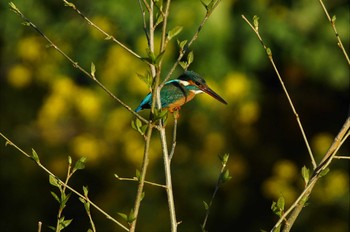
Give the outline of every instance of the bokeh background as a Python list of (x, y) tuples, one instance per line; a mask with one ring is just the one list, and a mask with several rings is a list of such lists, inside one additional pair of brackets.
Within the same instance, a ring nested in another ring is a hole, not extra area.
[[(270, 210), (271, 202), (284, 195), (288, 206), (304, 188), (300, 170), (304, 165), (311, 168), (310, 160), (295, 118), (265, 53), (255, 35), (241, 17), (242, 13), (251, 20), (256, 13), (260, 18), (260, 33), (272, 51), (277, 65), (294, 102), (317, 160), (326, 152), (349, 112), (349, 67), (336, 42), (335, 36), (318, 1), (314, 0), (278, 1), (260, 0), (254, 1), (224, 0), (206, 24), (193, 48), (195, 60), (190, 68), (203, 75), (211, 87), (230, 103), (226, 106), (205, 95), (201, 95), (181, 109), (176, 152), (172, 162), (174, 193), (180, 231), (199, 231), (205, 214), (203, 202), (210, 200), (220, 168), (219, 154), (230, 153), (228, 165), (232, 179), (219, 190), (208, 221), (208, 231), (233, 231), (238, 228), (247, 231), (270, 230), (278, 218)], [(76, 160), (83, 156), (88, 158), (86, 168), (72, 176), (71, 185), (80, 190), (89, 185), (91, 199), (109, 213), (119, 219), (118, 212), (127, 213), (132, 208), (136, 192), (136, 183), (115, 180), (114, 174), (124, 177), (132, 177), (141, 166), (144, 139), (131, 126), (133, 116), (69, 63), (31, 28), (21, 25), (21, 19), (8, 9), (7, 1), (1, 1), (0, 69), (1, 131), (27, 152), (34, 148), (45, 166), (61, 177), (65, 177), (68, 154)], [(27, 0), (15, 0), (17, 7), (51, 38), (57, 45), (89, 71), (91, 62), (95, 63), (99, 80), (133, 109), (150, 90), (136, 75), (146, 71), (146, 65), (133, 57), (116, 44), (107, 40), (61, 1)], [(48, 183), (48, 176), (31, 161), (9, 146), (4, 147), (4, 140), (0, 150), (1, 215), (0, 226), (2, 231), (37, 231), (37, 221), (43, 221), (43, 231), (48, 231), (47, 225), (55, 225), (58, 206), (49, 191), (57, 191)], [(331, 166), (331, 172), (316, 185), (308, 205), (297, 220), (293, 231), (349, 231), (349, 161), (335, 160)], [(146, 55), (146, 44), (138, 1), (120, 0), (84, 1), (73, 1), (95, 23), (141, 55)], [(146, 186), (138, 223), (138, 231), (169, 231), (169, 224), (166, 195), (163, 189)], [(172, 3), (168, 28), (179, 25), (185, 27), (178, 40), (190, 39), (206, 12), (200, 1), (177, 0)], [(336, 26), (349, 54), (350, 25), (349, 2), (345, 0), (325, 1), (331, 15), (337, 15)], [(76, 197), (72, 196), (64, 212), (65, 217), (74, 219), (67, 231), (87, 231), (89, 224), (83, 206)], [(164, 175), (158, 134), (153, 135), (147, 179), (164, 184)], [(96, 211), (92, 211), (98, 231), (122, 231), (118, 227)], [(166, 53), (163, 71), (168, 71), (178, 54), (176, 40), (172, 40)], [(338, 155), (349, 155), (349, 144), (345, 144)], [(170, 143), (173, 120), (169, 119), (167, 127)], [(176, 75), (182, 72), (180, 66), (176, 71)], [(146, 118), (149, 112), (141, 112)]]

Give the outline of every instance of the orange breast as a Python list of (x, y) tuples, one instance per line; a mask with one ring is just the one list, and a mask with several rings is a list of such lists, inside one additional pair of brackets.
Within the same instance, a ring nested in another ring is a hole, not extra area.
[(195, 94), (194, 92), (190, 91), (189, 91), (187, 96), (176, 101), (168, 105), (167, 108), (168, 108), (170, 112), (174, 112), (174, 111), (179, 109), (180, 107), (194, 98)]

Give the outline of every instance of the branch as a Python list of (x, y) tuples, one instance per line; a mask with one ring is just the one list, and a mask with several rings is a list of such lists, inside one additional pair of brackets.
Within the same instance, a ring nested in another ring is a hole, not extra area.
[(59, 184), (70, 190), (72, 192), (89, 203), (96, 209), (110, 220), (117, 224), (119, 226), (126, 231), (130, 230), (121, 223), (115, 219), (99, 207), (88, 198), (71, 187), (63, 181), (61, 180), (43, 165), (41, 163), (38, 158), (37, 160), (32, 156), (31, 156), (24, 151), (4, 135), (0, 132), (0, 136), (4, 138), (6, 142), (6, 145), (11, 145), (21, 153), (27, 157), (35, 161), (36, 164), (47, 173), (51, 176), (55, 177)]
[(213, 12), (219, 4), (222, 1), (220, 0), (213, 0), (207, 5), (205, 5), (206, 11), (206, 13), (200, 25), (195, 33), (191, 39), (181, 52), (180, 50), (179, 56), (173, 65), (165, 78), (159, 87), (162, 88), (167, 81), (168, 81), (178, 65), (179, 65), (179, 63), (190, 47), (196, 40), (197, 39), (199, 34), (207, 21)]
[(95, 75), (95, 66), (92, 62), (91, 68), (91, 72), (90, 73), (83, 68), (75, 61), (71, 58), (64, 52), (45, 35), (37, 26), (26, 17), (24, 15), (12, 2), (10, 4), (9, 2), (10, 8), (10, 9), (20, 16), (25, 22), (25, 25), (32, 27), (35, 31), (39, 33), (49, 44), (49, 45), (55, 49), (67, 59), (73, 66), (75, 68), (79, 70), (94, 81), (97, 84), (109, 95), (120, 104), (135, 116), (145, 123), (148, 123), (148, 120), (147, 120), (135, 112), (125, 103), (117, 97), (98, 80)]
[(337, 44), (339, 48), (340, 48), (344, 55), (348, 63), (349, 66), (350, 64), (350, 60), (348, 55), (344, 47), (340, 37), (337, 31), (335, 23), (336, 19), (336, 17), (334, 16), (331, 18), (326, 7), (325, 6), (322, 0), (319, 0), (320, 3), (323, 9), (326, 16), (332, 27), (338, 42)]
[(272, 232), (277, 228), (278, 228), (283, 221), (286, 220), (283, 230), (283, 232), (289, 232), (293, 224), (303, 208), (312, 191), (313, 188), (317, 181), (323, 176), (322, 173), (324, 171), (328, 168), (332, 160), (342, 145), (349, 136), (350, 134), (350, 115), (343, 125), (343, 126), (334, 140), (323, 159), (314, 171), (313, 171), (311, 179), (308, 182), (304, 190), (297, 199), (292, 205), (283, 215), (275, 225), (271, 231)]
[(292, 101), (292, 100), (285, 86), (281, 76), (274, 62), (271, 50), (267, 47), (263, 41), (263, 40), (259, 33), (258, 29), (258, 19), (260, 19), (256, 16), (255, 15), (253, 19), (254, 21), (254, 26), (250, 23), (244, 15), (242, 15), (242, 17), (252, 29), (255, 33), (262, 45), (265, 50), (272, 65), (278, 78), (280, 83), (287, 98), (290, 106), (295, 116), (300, 130), (302, 135), (309, 154), (313, 167), (314, 171), (316, 169), (317, 165), (313, 155), (307, 138), (302, 125), (301, 121)]
[(243, 14), (242, 17), (252, 29), (255, 33), (264, 48), (281, 84), (287, 98), (298, 123), (300, 129), (310, 156), (313, 167), (313, 171), (311, 179), (307, 183), (304, 190), (290, 207), (280, 218), (271, 231), (272, 232), (276, 231), (280, 226), (283, 221), (285, 221), (283, 229), (283, 232), (289, 232), (296, 219), (300, 213), (309, 197), (316, 183), (326, 170), (335, 156), (341, 146), (350, 135), (349, 127), (350, 129), (350, 116), (348, 117), (333, 143), (327, 152), (322, 160), (319, 165), (316, 164), (303, 128), (301, 122), (286, 88), (275, 64), (273, 59), (271, 50), (264, 43), (258, 31), (259, 27), (258, 21), (259, 17), (254, 16), (252, 25)]
[(221, 163), (222, 166), (220, 172), (219, 177), (216, 184), (215, 189), (212, 196), (210, 201), (208, 205), (205, 201), (204, 203), (206, 211), (206, 214), (203, 222), (201, 226), (203, 232), (207, 230), (205, 230), (206, 225), (209, 215), (211, 207), (213, 203), (213, 201), (221, 185), (226, 182), (232, 178), (229, 174), (229, 170), (227, 168), (225, 171), (226, 166), (229, 156), (229, 154), (224, 154), (223, 156), (219, 156)]

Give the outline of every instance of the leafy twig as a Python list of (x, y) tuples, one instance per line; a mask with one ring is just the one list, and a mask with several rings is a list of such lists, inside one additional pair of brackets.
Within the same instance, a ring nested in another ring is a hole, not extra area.
[(259, 18), (256, 16), (254, 16), (253, 21), (254, 27), (251, 23), (243, 14), (242, 17), (255, 33), (262, 45), (265, 50), (272, 65), (278, 78), (280, 83), (287, 98), (291, 108), (296, 118), (299, 128), (301, 132), (307, 149), (313, 166), (313, 169), (316, 169), (317, 165), (312, 152), (307, 138), (305, 133), (299, 116), (297, 112), (290, 96), (285, 86), (281, 76), (274, 62), (272, 54), (271, 49), (267, 47), (263, 41), (263, 40), (259, 33), (259, 21), (258, 23)]
[(96, 209), (105, 216), (123, 229), (127, 231), (129, 231), (130, 230), (103, 210), (90, 200), (70, 186), (63, 181), (61, 180), (57, 177), (49, 170), (43, 165), (41, 163), (39, 157), (36, 152), (32, 149), (32, 155), (28, 154), (15, 144), (9, 139), (4, 135), (0, 132), (0, 136), (4, 138), (6, 142), (7, 143), (4, 144), (13, 146), (13, 147), (28, 158), (32, 159), (34, 162), (50, 176), (54, 176), (57, 181), (57, 183), (63, 186), (81, 198), (88, 202)]
[[(117, 179), (121, 181), (139, 181), (139, 178), (137, 177), (130, 178), (120, 177), (116, 174), (114, 174)], [(157, 187), (166, 188), (166, 186), (164, 185), (149, 181), (146, 181), (145, 179), (144, 183), (147, 184), (152, 185)]]
[(162, 88), (167, 81), (168, 81), (183, 57), (186, 53), (192, 44), (197, 40), (198, 36), (205, 24), (209, 18), (221, 1), (222, 0), (211, 0), (209, 4), (204, 4), (203, 0), (202, 3), (206, 9), (206, 13), (196, 32), (194, 34), (188, 43), (186, 42), (182, 48), (181, 47), (180, 52), (177, 59), (171, 68), (167, 75), (163, 81), (158, 88)]
[(216, 195), (218, 190), (219, 190), (220, 186), (232, 178), (229, 174), (229, 170), (227, 169), (225, 169), (229, 156), (229, 154), (224, 154), (223, 156), (219, 156), (219, 158), (221, 162), (221, 168), (220, 172), (219, 177), (216, 184), (215, 189), (212, 196), (210, 201), (208, 205), (205, 201), (203, 202), (205, 207), (206, 213), (204, 220), (201, 226), (203, 232), (207, 230), (205, 230), (206, 225), (209, 215), (212, 204), (214, 199)]
[(341, 50), (343, 53), (348, 63), (349, 66), (350, 64), (350, 60), (348, 55), (345, 49), (341, 40), (340, 36), (337, 31), (336, 24), (335, 26), (336, 17), (334, 16), (331, 18), (326, 7), (325, 6), (322, 0), (319, 0), (320, 3), (324, 11), (326, 16), (332, 27), (338, 42), (338, 45)]
[(280, 225), (284, 220), (287, 220), (283, 229), (284, 232), (288, 232), (291, 228), (298, 215), (299, 215), (314, 186), (319, 178), (323, 176), (322, 174), (328, 167), (341, 146), (350, 135), (350, 115), (343, 125), (343, 126), (334, 140), (331, 146), (328, 150), (324, 158), (313, 172), (311, 179), (308, 182), (304, 190), (289, 208), (282, 216), (275, 225), (270, 232), (274, 232)]
[(249, 22), (243, 14), (242, 17), (252, 29), (254, 31), (266, 52), (271, 63), (278, 77), (284, 91), (288, 99), (290, 105), (296, 118), (310, 156), (313, 167), (313, 171), (311, 179), (306, 181), (307, 182), (304, 190), (295, 201), (289, 208), (288, 210), (283, 213), (278, 221), (272, 229), (271, 232), (276, 231), (280, 227), (282, 222), (285, 221), (283, 229), (283, 232), (289, 232), (296, 219), (300, 213), (311, 193), (314, 186), (320, 177), (322, 177), (330, 164), (335, 155), (345, 140), (346, 140), (350, 133), (349, 129), (350, 127), (350, 116), (346, 121), (343, 126), (336, 138), (321, 162), (317, 165), (314, 158), (300, 120), (290, 97), (281, 77), (277, 68), (273, 60), (271, 49), (266, 46), (261, 37), (258, 30), (259, 28), (258, 17), (254, 16), (253, 20), (253, 24)]

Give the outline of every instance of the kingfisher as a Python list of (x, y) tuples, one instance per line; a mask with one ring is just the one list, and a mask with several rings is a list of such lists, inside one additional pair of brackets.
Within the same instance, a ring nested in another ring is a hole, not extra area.
[[(194, 98), (194, 96), (203, 92), (208, 94), (222, 103), (227, 105), (227, 102), (210, 88), (209, 87), (204, 79), (198, 74), (193, 71), (186, 71), (176, 79), (171, 80), (165, 83), (160, 92), (161, 105), (162, 109), (168, 109), (172, 113), (175, 111), (180, 110), (180, 107)], [(136, 113), (144, 109), (150, 109), (152, 104), (152, 93), (149, 93), (142, 101), (139, 106), (135, 110)]]

